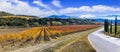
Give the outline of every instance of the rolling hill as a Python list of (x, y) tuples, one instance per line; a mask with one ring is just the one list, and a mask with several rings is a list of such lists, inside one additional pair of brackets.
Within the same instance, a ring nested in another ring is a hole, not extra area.
[(14, 16), (14, 14), (9, 13), (5, 12), (1, 11), (3, 12), (0, 12), (0, 16)]
[(38, 18), (40, 17), (34, 16), (22, 15), (16, 15), (6, 12), (2, 12), (4, 11), (0, 12), (0, 18), (23, 18), (27, 19), (34, 18)]

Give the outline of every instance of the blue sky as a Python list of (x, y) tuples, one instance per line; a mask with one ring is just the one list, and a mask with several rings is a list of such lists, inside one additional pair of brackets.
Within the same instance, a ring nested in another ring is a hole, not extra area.
[[(83, 17), (90, 18), (96, 17), (103, 18), (107, 18), (105, 17), (101, 17), (99, 16), (115, 15), (120, 15), (120, 0), (0, 0), (0, 11), (4, 11), (9, 12), (15, 14), (31, 15), (42, 17), (44, 17), (52, 15), (64, 15), (77, 16), (81, 18), (85, 18)], [(113, 17), (108, 17), (111, 19), (113, 19)]]

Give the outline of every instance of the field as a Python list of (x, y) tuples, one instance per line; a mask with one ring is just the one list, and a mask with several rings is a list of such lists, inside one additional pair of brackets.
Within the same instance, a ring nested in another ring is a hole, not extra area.
[(2, 35), (1, 33), (0, 38), (0, 42), (1, 48), (6, 48), (7, 45), (7, 47), (10, 46), (8, 47), (21, 46), (25, 46), (27, 44), (32, 44), (30, 45), (37, 43), (39, 43), (43, 41), (51, 41), (51, 39), (56, 39), (61, 36), (68, 35), (68, 34), (80, 31), (82, 31), (94, 28), (99, 27), (95, 25), (73, 25), (71, 26), (54, 26), (44, 27), (46, 26), (42, 27), (36, 27), (29, 29), (16, 33), (10, 33)]
[(13, 33), (18, 33), (24, 30), (30, 29), (28, 28), (13, 28), (7, 29), (9, 28), (6, 29), (5, 27), (4, 29), (0, 29), (0, 35), (8, 34)]

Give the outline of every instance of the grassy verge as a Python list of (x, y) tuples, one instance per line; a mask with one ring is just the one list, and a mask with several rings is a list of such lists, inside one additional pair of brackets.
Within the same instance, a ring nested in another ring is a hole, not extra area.
[[(64, 41), (57, 44), (56, 46), (49, 48), (45, 50), (43, 52), (76, 52), (77, 51), (79, 52), (80, 50), (84, 50), (88, 52), (90, 51), (91, 52), (92, 51), (92, 52), (94, 51), (95, 52), (95, 49), (90, 44), (88, 40), (87, 37), (89, 33), (93, 32), (94, 31), (100, 28), (93, 29), (85, 31), (85, 34), (77, 37), (66, 41)], [(76, 45), (76, 47), (72, 47), (76, 49), (72, 49), (70, 48), (71, 45)], [(77, 45), (76, 43), (82, 43), (83, 44)], [(78, 46), (81, 47), (80, 49), (78, 49)], [(84, 45), (84, 46), (81, 46), (81, 45)], [(82, 48), (82, 49), (81, 49)]]
[[(89, 32), (85, 32), (87, 33), (83, 35), (85, 36), (79, 37), (76, 39), (74, 39), (76, 40), (67, 45), (63, 47), (59, 50), (59, 52), (96, 52), (96, 51), (90, 44), (87, 38), (89, 33), (93, 31), (87, 31)], [(57, 51), (57, 52), (58, 52), (58, 51)]]
[(61, 47), (63, 46), (75, 40), (76, 39), (69, 39), (71, 40), (61, 42), (56, 45), (56, 46), (43, 50), (42, 52), (59, 52), (55, 50), (62, 48)]
[(109, 35), (110, 36), (120, 38), (120, 26), (117, 26), (117, 34), (115, 36), (114, 27), (113, 25), (112, 28), (112, 33), (105, 32), (105, 34)]

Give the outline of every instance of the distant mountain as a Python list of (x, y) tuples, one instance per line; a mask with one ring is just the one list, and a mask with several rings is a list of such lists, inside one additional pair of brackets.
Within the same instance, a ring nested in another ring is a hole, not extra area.
[(77, 16), (73, 16), (61, 15), (53, 15), (46, 17), (49, 18), (59, 18), (63, 19), (72, 18), (79, 18)]
[[(104, 19), (94, 19), (98, 22), (100, 22), (104, 23)], [(120, 24), (120, 19), (117, 20), (118, 24)], [(115, 21), (116, 20), (112, 20), (113, 24)], [(111, 21), (110, 19), (109, 22)]]
[(104, 22), (104, 19), (94, 19), (98, 22)]
[(116, 17), (114, 16), (120, 17), (120, 15), (107, 15), (105, 16), (100, 16), (103, 17)]

